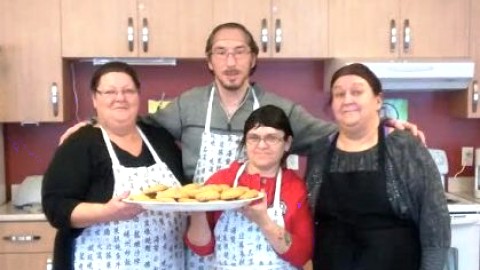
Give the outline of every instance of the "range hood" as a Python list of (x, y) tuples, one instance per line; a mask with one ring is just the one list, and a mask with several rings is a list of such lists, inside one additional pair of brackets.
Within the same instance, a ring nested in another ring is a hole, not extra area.
[(467, 89), (474, 75), (474, 63), (469, 61), (441, 62), (391, 62), (369, 61), (350, 61), (334, 59), (327, 61), (324, 81), (327, 88), (324, 89), (329, 89), (330, 79), (334, 72), (339, 68), (345, 65), (355, 62), (362, 63), (371, 69), (379, 78), (385, 91), (427, 91), (450, 90), (463, 90)]

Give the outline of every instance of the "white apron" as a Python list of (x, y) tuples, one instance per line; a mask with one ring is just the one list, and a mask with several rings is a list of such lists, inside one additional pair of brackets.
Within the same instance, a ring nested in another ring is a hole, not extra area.
[[(205, 124), (205, 128), (202, 137), (199, 157), (193, 178), (193, 182), (198, 183), (202, 183), (217, 171), (230, 165), (237, 157), (238, 147), (242, 138), (240, 135), (216, 134), (210, 131), (213, 101), (215, 88), (212, 87), (210, 94)], [(189, 249), (187, 249), (187, 269), (192, 270), (211, 270), (206, 264), (212, 260), (212, 256), (198, 256)], [(254, 102), (252, 111), (258, 109), (260, 106), (253, 87), (251, 89)]]
[[(299, 269), (279, 257), (261, 231), (258, 225), (247, 218), (237, 210), (226, 210), (220, 217), (214, 229), (215, 245), (214, 260), (212, 269), (219, 270), (239, 270), (244, 269), (267, 270), (280, 270)], [(274, 199), (272, 207), (267, 209), (268, 215), (275, 223), (283, 228), (285, 227), (281, 206), (280, 199), (282, 176), (282, 170), (279, 169), (276, 179), (276, 183)], [(233, 186), (238, 186), (238, 180), (245, 169), (246, 162), (238, 170)]]
[[(184, 269), (184, 252), (183, 235), (186, 225), (186, 216), (182, 214), (151, 211), (145, 211), (131, 220), (121, 221), (114, 221), (97, 224), (87, 227), (75, 241), (74, 250), (74, 269), (97, 269), (101, 270), (108, 269), (156, 269), (161, 270)], [(141, 130), (137, 127), (138, 132), (147, 146), (155, 161), (153, 165), (146, 167), (129, 168), (121, 165), (115, 153), (111, 142), (105, 130), (101, 129), (112, 163), (114, 178), (114, 189), (113, 196), (121, 195), (125, 191), (137, 192), (146, 187), (158, 184), (163, 184), (169, 186), (180, 186), (180, 184), (166, 164), (162, 162)]]

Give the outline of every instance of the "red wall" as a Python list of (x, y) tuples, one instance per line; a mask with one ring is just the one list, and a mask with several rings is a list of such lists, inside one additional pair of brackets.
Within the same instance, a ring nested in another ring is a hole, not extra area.
[[(428, 147), (446, 149), (448, 154), (450, 169), (450, 176), (460, 169), (460, 152), (461, 146), (469, 146), (480, 147), (480, 125), (480, 121), (456, 118), (449, 114), (449, 105), (453, 92), (425, 92), (423, 93), (387, 93), (386, 97), (394, 97), (405, 98), (409, 100), (409, 121), (416, 123), (427, 135)], [(6, 175), (8, 184), (21, 182), (27, 175), (36, 174), (42, 174), (46, 168), (55, 150), (59, 137), (67, 128), (75, 123), (77, 117), (73, 114), (72, 120), (61, 124), (46, 124), (22, 126), (18, 124), (4, 124), (5, 145)], [(253, 77), (253, 82), (258, 82), (267, 89), (300, 103), (306, 107), (312, 114), (325, 118), (328, 113), (322, 91), (323, 85), (323, 63), (319, 61), (261, 61)], [(159, 99), (164, 91), (167, 98), (172, 98), (184, 90), (196, 85), (204, 85), (210, 83), (211, 76), (203, 60), (180, 61), (175, 67), (137, 67), (142, 83), (142, 98), (144, 104), (142, 113), (146, 113), (146, 99)], [(94, 68), (90, 63), (84, 62), (71, 64), (71, 71), (74, 75), (78, 98), (79, 111), (78, 120), (88, 119), (93, 113), (88, 86), (89, 80)], [(468, 169), (462, 175), (473, 175), (473, 170)], [(69, 106), (73, 112), (75, 102), (71, 101)]]

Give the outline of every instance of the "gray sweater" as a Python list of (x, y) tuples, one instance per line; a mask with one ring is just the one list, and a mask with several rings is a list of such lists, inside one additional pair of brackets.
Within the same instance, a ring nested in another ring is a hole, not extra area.
[[(450, 219), (445, 197), (438, 170), (428, 150), (416, 139), (409, 133), (402, 131), (395, 131), (386, 137), (385, 141), (387, 150), (386, 157), (387, 195), (395, 214), (402, 219), (411, 220), (417, 225), (422, 252), (421, 257), (421, 270), (442, 270), (445, 263), (448, 249), (450, 245)], [(332, 138), (324, 138), (314, 146), (308, 159), (307, 172), (307, 182), (309, 193), (309, 200), (314, 209), (322, 182), (323, 171), (328, 148)], [(378, 148), (376, 147), (364, 155), (358, 155), (352, 154), (347, 157), (343, 156), (339, 160), (339, 152), (335, 150), (332, 160), (331, 170), (336, 172), (343, 171), (351, 171), (369, 169), (373, 169), (377, 167)]]
[[(188, 90), (173, 100), (173, 102), (164, 109), (158, 111), (154, 114), (149, 115), (146, 121), (152, 124), (159, 124), (168, 130), (177, 140), (181, 141), (182, 147), (183, 166), (185, 174), (187, 178), (192, 178), (194, 173), (200, 150), (201, 138), (204, 128), (210, 91), (212, 84), (207, 86), (199, 87)], [(283, 109), (289, 118), (294, 134), (294, 140), (292, 148), (292, 152), (305, 154), (314, 142), (336, 131), (336, 125), (321, 120), (314, 117), (310, 114), (301, 106), (281, 97), (263, 90), (256, 84), (254, 88), (257, 98), (261, 106), (269, 104), (275, 105)], [(253, 97), (250, 90), (241, 106), (229, 121), (226, 114), (221, 106), (217, 91), (214, 95), (212, 110), (211, 131), (222, 134), (231, 134), (242, 135), (245, 121), (253, 110)]]

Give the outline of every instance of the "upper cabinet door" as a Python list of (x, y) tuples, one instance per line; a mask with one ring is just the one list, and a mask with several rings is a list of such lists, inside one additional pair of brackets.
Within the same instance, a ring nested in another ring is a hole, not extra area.
[[(205, 57), (204, 45), (211, 30), (213, 25), (212, 20), (212, 0), (140, 0), (138, 6), (139, 15), (138, 22), (139, 32), (142, 36), (139, 39), (140, 56), (150, 57), (154, 56), (163, 57), (192, 58)], [(148, 36), (143, 35), (147, 28)], [(145, 36), (148, 41), (148, 43), (145, 42)]]
[(132, 57), (138, 55), (138, 45), (137, 17), (136, 0), (121, 0), (121, 4), (116, 0), (62, 0), (62, 56), (67, 57)]
[[(402, 38), (400, 49), (402, 58), (437, 58), (442, 57), (465, 58), (470, 56), (469, 38), (470, 28), (470, 20), (471, 0), (424, 0), (420, 1), (416, 0), (401, 0), (400, 20), (399, 22), (402, 27), (400, 30)], [(410, 31), (410, 37), (404, 33)], [(410, 40), (410, 46), (406, 41)]]
[(389, 58), (398, 56), (398, 37), (394, 31), (400, 27), (398, 22), (399, 4), (399, 0), (335, 0), (329, 2), (329, 54), (333, 57), (339, 57), (354, 58), (358, 57), (367, 58)]
[(31, 1), (27, 0), (0, 0), (0, 122), (21, 122), (25, 123), (50, 122), (57, 122), (65, 120), (63, 101), (68, 92), (63, 90), (63, 66), (61, 57), (60, 14), (60, 0)]
[(199, 45), (204, 43), (212, 26), (212, 0), (200, 0), (196, 1), (182, 0), (122, 0), (121, 4), (116, 0), (87, 0), (83, 1), (71, 0), (63, 0), (62, 11), (63, 57), (179, 57), (183, 58), (204, 57), (203, 46)]
[(327, 56), (328, 20), (327, 18), (328, 6), (327, 0), (302, 0), (300, 5), (297, 1), (285, 0), (273, 0), (271, 9), (272, 13), (271, 31), (272, 33), (272, 42), (270, 43), (272, 56), (276, 58), (319, 58)]
[(300, 5), (298, 2), (287, 0), (246, 0), (242, 1), (228, 0), (213, 0), (213, 11), (214, 23), (216, 25), (227, 22), (237, 22), (243, 24), (251, 32), (260, 48), (260, 52), (259, 56), (263, 58), (293, 58), (322, 57), (327, 55), (326, 47), (327, 31), (327, 0), (304, 0)]
[(425, 0), (420, 1), (414, 0), (365, 0), (361, 1), (351, 0), (336, 0), (329, 2), (329, 42), (330, 56), (335, 57), (370, 58), (422, 58), (469, 57), (469, 36), (470, 0)]
[(260, 48), (259, 57), (265, 57), (270, 55), (269, 45), (271, 41), (271, 14), (270, 10), (271, 4), (271, 0), (244, 0), (240, 1), (234, 0), (213, 0), (213, 19), (214, 25), (217, 25), (229, 22), (236, 22), (245, 26), (251, 33)]

